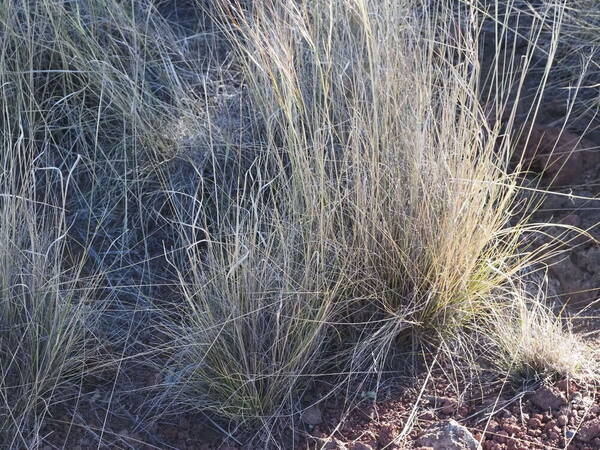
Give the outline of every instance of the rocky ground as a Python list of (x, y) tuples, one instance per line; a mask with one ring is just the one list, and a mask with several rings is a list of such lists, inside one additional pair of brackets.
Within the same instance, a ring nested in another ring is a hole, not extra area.
[(550, 385), (543, 385), (531, 390), (523, 390), (517, 395), (510, 395), (511, 388), (489, 392), (483, 397), (469, 395), (468, 391), (457, 392), (455, 385), (442, 370), (415, 386), (394, 394), (391, 399), (378, 402), (366, 401), (359, 405), (351, 415), (340, 424), (333, 408), (327, 408), (320, 419), (320, 423), (310, 432), (317, 442), (330, 449), (354, 449), (358, 450), (415, 448), (454, 449), (476, 448), (480, 445), (485, 449), (573, 448), (592, 449), (600, 447), (600, 408), (597, 397), (597, 386), (580, 384), (564, 379)]

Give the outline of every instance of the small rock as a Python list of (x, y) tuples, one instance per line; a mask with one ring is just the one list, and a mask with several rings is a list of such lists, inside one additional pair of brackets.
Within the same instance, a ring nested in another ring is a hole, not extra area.
[(579, 419), (573, 418), (575, 417), (570, 417), (569, 420), (569, 425), (573, 426), (577, 426), (578, 424)]
[(520, 432), (520, 428), (517, 424), (511, 423), (505, 423), (503, 426), (504, 431), (505, 431), (510, 435), (514, 435)]
[(568, 421), (568, 416), (564, 415), (560, 415), (557, 420), (557, 423), (561, 426), (563, 426), (567, 425)]
[(578, 439), (584, 442), (590, 442), (594, 439), (600, 436), (600, 418), (596, 418), (596, 419), (586, 422), (582, 425), (577, 434)]
[(459, 406), (458, 413), (459, 417), (466, 417), (469, 413), (469, 408), (466, 406), (461, 406), (460, 408)]
[(533, 404), (537, 406), (543, 410), (558, 409), (559, 408), (567, 403), (566, 399), (562, 393), (558, 389), (548, 386), (543, 386), (536, 390), (531, 400)]
[(547, 433), (548, 440), (553, 441), (558, 440), (560, 436), (559, 435), (558, 433), (554, 431), (551, 431)]
[(575, 404), (577, 404), (581, 403), (583, 398), (581, 394), (582, 393), (576, 392), (572, 395), (571, 400), (571, 402)]
[(544, 428), (546, 432), (548, 432), (552, 430), (555, 431), (559, 429), (556, 426), (556, 421), (552, 420), (551, 420), (545, 424)]
[(374, 450), (372, 446), (371, 445), (360, 442), (354, 442), (356, 443), (351, 443), (348, 447), (349, 450)]
[(318, 425), (322, 423), (322, 414), (320, 408), (316, 405), (312, 405), (302, 411), (301, 416), (301, 421), (308, 425), (314, 426)]
[(535, 417), (533, 417), (529, 419), (527, 423), (529, 427), (534, 428), (541, 428), (542, 424), (542, 423), (539, 418)]
[(474, 450), (482, 448), (469, 430), (454, 420), (447, 420), (432, 425), (417, 441), (418, 446), (431, 447), (435, 450)]
[(500, 427), (497, 421), (493, 420), (490, 420), (487, 425), (487, 430), (492, 431), (497, 431), (499, 428)]
[(346, 450), (347, 448), (345, 444), (337, 438), (333, 438), (332, 440), (328, 442), (324, 445), (323, 450)]

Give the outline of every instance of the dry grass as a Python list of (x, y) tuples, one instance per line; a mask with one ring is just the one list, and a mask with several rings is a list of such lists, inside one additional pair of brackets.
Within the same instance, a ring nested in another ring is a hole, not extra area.
[[(338, 389), (355, 377), (378, 376), (398, 360), (396, 354), (407, 349), (407, 342), (434, 343), (479, 326), (481, 321), (502, 313), (519, 322), (523, 310), (513, 307), (514, 299), (498, 293), (540, 254), (520, 250), (529, 206), (517, 205), (518, 174), (507, 171), (512, 149), (510, 139), (499, 140), (499, 126), (490, 130), (478, 97), (480, 74), (477, 59), (477, 24), (465, 22), (461, 33), (457, 24), (471, 16), (444, 7), (419, 16), (411, 2), (392, 3), (351, 0), (329, 3), (263, 2), (248, 11), (225, 6), (223, 14), (230, 17), (229, 37), (237, 46), (256, 121), (264, 123), (255, 169), (244, 180), (248, 187), (221, 216), (222, 231), (189, 241), (184, 266), (191, 269), (179, 279), (189, 305), (181, 311), (191, 326), (174, 328), (181, 368), (172, 387), (200, 409), (204, 408), (238, 421), (291, 417), (302, 405), (300, 394), (327, 371), (318, 371), (334, 362)], [(555, 356), (536, 362), (536, 370), (560, 371)], [(529, 313), (542, 325), (550, 316), (538, 306)], [(494, 345), (509, 351), (505, 335), (490, 335)], [(531, 365), (527, 353), (510, 354), (523, 365)], [(509, 81), (497, 73), (497, 89), (508, 89)], [(204, 223), (185, 224), (204, 232)], [(500, 97), (494, 108), (501, 111), (505, 97)], [(206, 243), (206, 253), (195, 250), (200, 242)], [(511, 223), (518, 211), (522, 221)], [(553, 336), (563, 336), (555, 326)]]
[(176, 47), (164, 43), (176, 40), (168, 28), (155, 23), (151, 8), (135, 12), (120, 2), (98, 0), (83, 2), (9, 0), (0, 4), (0, 134), (2, 138), (0, 186), (0, 282), (3, 290), (0, 299), (0, 445), (4, 448), (35, 448), (42, 443), (45, 418), (60, 404), (72, 404), (95, 359), (99, 336), (107, 334), (98, 327), (119, 288), (113, 281), (115, 264), (108, 252), (100, 254), (98, 241), (110, 241), (112, 253), (132, 244), (118, 224), (127, 230), (136, 214), (127, 215), (138, 198), (132, 182), (156, 163), (172, 156), (177, 143), (163, 138), (161, 123), (174, 120), (176, 104), (165, 99), (186, 100), (171, 65)]
[(511, 294), (516, 297), (507, 303), (509, 310), (493, 316), (488, 331), (493, 335), (492, 341), (497, 345), (498, 354), (493, 352), (489, 359), (501, 373), (510, 373), (515, 380), (537, 380), (557, 376), (574, 376), (581, 379), (592, 379), (597, 372), (596, 357), (591, 349), (577, 336), (569, 328), (568, 318), (558, 316), (547, 306), (542, 298), (530, 298), (531, 294), (517, 291)]
[[(479, 62), (479, 10), (446, 2), (335, 0), (257, 2), (249, 10), (228, 1), (213, 7), (236, 64), (210, 72), (192, 57), (189, 41), (180, 38), (149, 2), (28, 0), (9, 0), (0, 5), (0, 76), (3, 173), (0, 177), (0, 280), (2, 284), (0, 335), (0, 422), (7, 447), (37, 446), (45, 415), (59, 400), (58, 394), (86, 376), (97, 335), (126, 343), (143, 325), (134, 322), (140, 310), (154, 319), (163, 346), (114, 357), (119, 367), (131, 360), (161, 366), (163, 377), (157, 401), (166, 412), (197, 409), (245, 426), (261, 427), (260, 439), (277, 439), (270, 425), (278, 419), (291, 424), (308, 404), (305, 395), (319, 379), (333, 383), (328, 396), (360, 383), (370, 383), (408, 361), (400, 354), (426, 350), (465, 335), (482, 333), (487, 338), (465, 350), (474, 354), (491, 348), (498, 357), (496, 371), (558, 375), (588, 370), (581, 344), (544, 305), (543, 297), (532, 299), (515, 287), (543, 252), (522, 246), (528, 232), (541, 227), (526, 224), (535, 204), (519, 200), (521, 166), (514, 167), (513, 105), (530, 60), (506, 60), (500, 52), (494, 74), (486, 86)], [(544, 18), (534, 24), (528, 54), (534, 51)], [(224, 97), (240, 103), (232, 126)], [(237, 92), (229, 97), (222, 92), (226, 76)], [(496, 117), (512, 117), (506, 124), (489, 121), (490, 107)]]
[(6, 448), (33, 448), (40, 444), (39, 433), (46, 415), (59, 404), (74, 396), (76, 387), (88, 370), (88, 364), (95, 355), (98, 344), (94, 336), (102, 304), (92, 304), (91, 294), (96, 286), (97, 278), (83, 275), (84, 258), (69, 254), (66, 243), (68, 227), (65, 218), (63, 198), (52, 204), (53, 195), (46, 195), (39, 201), (36, 192), (37, 179), (49, 175), (65, 194), (72, 174), (61, 180), (59, 169), (52, 167), (36, 167), (32, 162), (31, 148), (18, 138), (10, 145), (10, 131), (5, 129), (0, 182), (2, 189), (0, 200), (0, 399), (0, 445)]

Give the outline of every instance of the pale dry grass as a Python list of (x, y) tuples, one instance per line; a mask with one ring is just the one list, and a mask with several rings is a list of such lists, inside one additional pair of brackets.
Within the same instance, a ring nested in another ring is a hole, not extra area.
[(498, 353), (492, 353), (490, 360), (500, 372), (510, 373), (513, 379), (530, 380), (561, 376), (568, 376), (584, 380), (592, 380), (598, 372), (597, 357), (581, 338), (574, 334), (569, 324), (569, 317), (559, 317), (546, 305), (541, 293), (537, 298), (526, 292), (514, 292), (507, 311), (502, 311), (493, 317), (489, 331), (493, 342), (497, 344)]
[[(0, 208), (0, 444), (5, 448), (36, 448), (40, 443), (40, 430), (51, 408), (72, 397), (97, 352), (98, 344), (94, 335), (102, 305), (93, 304), (91, 296), (98, 281), (95, 277), (83, 274), (85, 259), (69, 253), (66, 246), (67, 232), (63, 198), (52, 204), (50, 195), (38, 201), (35, 192), (36, 178), (49, 171), (52, 178), (59, 172), (57, 168), (35, 167), (27, 159), (30, 148), (18, 143), (11, 148), (5, 140), (4, 152), (0, 160), (2, 164)], [(55, 179), (64, 193), (70, 180), (70, 173), (68, 179)]]
[[(265, 130), (258, 145), (256, 163), (243, 180), (246, 189), (220, 214), (221, 232), (207, 234), (203, 221), (187, 223), (185, 229), (199, 229), (196, 239), (189, 240), (179, 283), (189, 304), (180, 311), (188, 320), (188, 327), (174, 327), (177, 368), (171, 387), (193, 406), (244, 422), (292, 417), (303, 405), (302, 394), (315, 380), (333, 371), (339, 374), (335, 390), (345, 387), (343, 381), (376, 378), (392, 365), (397, 351), (410, 349), (407, 344), (435, 343), (475, 328), (501, 311), (515, 320), (523, 320), (513, 298), (499, 293), (541, 254), (521, 247), (530, 205), (517, 204), (518, 173), (507, 171), (512, 149), (510, 130), (499, 140), (500, 124), (489, 124), (479, 100), (478, 25), (473, 11), (459, 15), (447, 5), (421, 10), (411, 1), (396, 3), (343, 0), (335, 2), (263, 2), (247, 10), (224, 4), (222, 13), (230, 19), (229, 37), (237, 47), (252, 106)], [(565, 372), (555, 355), (537, 363), (536, 369)], [(540, 327), (550, 320), (540, 306), (528, 312)], [(520, 78), (505, 80), (498, 68), (496, 90), (509, 89)], [(514, 344), (491, 332), (489, 338), (501, 349)], [(527, 366), (529, 354), (521, 353), (510, 355)], [(494, 107), (502, 112), (506, 97), (501, 95)], [(564, 334), (554, 329), (553, 341)], [(196, 250), (200, 243), (206, 246), (206, 253)]]
[[(485, 99), (479, 59), (480, 10), (447, 2), (338, 0), (256, 2), (249, 10), (229, 1), (215, 8), (236, 62), (229, 70), (240, 117), (224, 117), (222, 79), (212, 83), (189, 53), (188, 41), (177, 36), (149, 2), (28, 0), (9, 0), (0, 5), (0, 97), (4, 172), (0, 179), (0, 281), (2, 285), (0, 351), (2, 422), (7, 447), (36, 446), (45, 415), (59, 400), (57, 393), (88, 374), (97, 321), (102, 318), (120, 343), (146, 323), (121, 328), (124, 311), (148, 310), (162, 345), (136, 355), (121, 353), (115, 359), (119, 368), (129, 360), (161, 367), (163, 378), (153, 404), (169, 412), (196, 409), (243, 426), (262, 427), (261, 439), (278, 439), (272, 422), (294, 423), (316, 381), (328, 380), (331, 396), (358, 383), (369, 384), (407, 361), (399, 354), (432, 349), (463, 335), (488, 331), (482, 347), (502, 356), (498, 370), (565, 374), (585, 369), (583, 360), (574, 357), (578, 342), (543, 305), (543, 299), (527, 301), (513, 287), (542, 252), (522, 246), (525, 233), (541, 227), (525, 223), (535, 204), (518, 202), (521, 166), (508, 170), (515, 140), (513, 105), (530, 59), (498, 61)], [(161, 276), (161, 280), (124, 279), (125, 268)], [(161, 293), (172, 274), (168, 299), (152, 297), (145, 292)], [(99, 279), (106, 297), (90, 301)], [(507, 124), (488, 120), (490, 107), (496, 117), (511, 117)], [(534, 36), (544, 17), (533, 28), (530, 52), (537, 44)], [(498, 42), (506, 37), (498, 21)], [(161, 230), (157, 239), (148, 223)], [(495, 327), (498, 316), (507, 327)], [(478, 353), (475, 344), (463, 351)], [(152, 266), (162, 257), (165, 266)]]
[[(126, 232), (134, 223), (141, 182), (156, 165), (173, 157), (179, 145), (175, 136), (164, 137), (164, 125), (185, 116), (188, 97), (177, 74), (187, 75), (185, 61), (180, 72), (174, 71), (175, 62), (180, 59), (174, 34), (147, 3), (129, 4), (114, 1), (92, 0), (83, 2), (8, 0), (0, 4), (0, 212), (0, 378), (0, 445), (4, 448), (36, 448), (43, 444), (46, 420), (60, 404), (72, 408), (86, 375), (97, 365), (97, 348), (105, 343), (107, 332), (98, 325), (107, 319), (103, 314), (121, 290), (115, 268), (137, 238)], [(110, 240), (110, 252), (100, 253), (97, 242)]]

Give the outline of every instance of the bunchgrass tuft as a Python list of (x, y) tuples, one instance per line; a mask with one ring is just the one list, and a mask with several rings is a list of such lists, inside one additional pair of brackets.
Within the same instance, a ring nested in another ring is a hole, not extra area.
[[(262, 134), (255, 139), (255, 163), (240, 182), (243, 194), (231, 197), (219, 215), (220, 233), (210, 233), (203, 221), (186, 223), (184, 229), (200, 230), (195, 239), (186, 238), (187, 253), (178, 263), (181, 291), (188, 303), (179, 311), (185, 326), (166, 327), (173, 338), (175, 368), (169, 366), (170, 384), (188, 403), (238, 421), (291, 417), (303, 406), (300, 394), (322, 375), (338, 373), (337, 389), (346, 381), (379, 376), (407, 349), (407, 342), (430, 345), (458, 334), (473, 332), (489, 318), (508, 313), (508, 323), (523, 322), (523, 310), (505, 290), (541, 253), (522, 246), (532, 205), (519, 200), (520, 172), (508, 170), (514, 148), (509, 129), (500, 138), (500, 124), (490, 123), (479, 97), (482, 72), (478, 64), (478, 25), (473, 11), (453, 9), (442, 3), (436, 8), (420, 9), (411, 1), (393, 3), (346, 0), (333, 2), (264, 1), (247, 9), (223, 3), (222, 14), (230, 20), (225, 31), (241, 61), (248, 99)], [(570, 370), (552, 354), (537, 365), (521, 352), (513, 357), (534, 370)], [(537, 327), (546, 327), (551, 319), (546, 310), (537, 308), (526, 313)], [(497, 332), (494, 344), (507, 351), (514, 344)], [(496, 74), (496, 89), (509, 89), (501, 71)], [(493, 108), (509, 117), (502, 95)], [(562, 330), (553, 328), (552, 340), (564, 336)]]
[(579, 337), (573, 333), (568, 316), (562, 317), (551, 310), (546, 303), (540, 289), (537, 297), (528, 292), (516, 290), (509, 294), (512, 298), (500, 309), (496, 310), (494, 315), (489, 315), (489, 321), (483, 329), (488, 336), (494, 350), (490, 353), (489, 361), (499, 373), (510, 374), (511, 379), (516, 382), (529, 382), (546, 379), (555, 379), (559, 377), (569, 377), (573, 379), (590, 380), (598, 374), (597, 357), (589, 346)]

